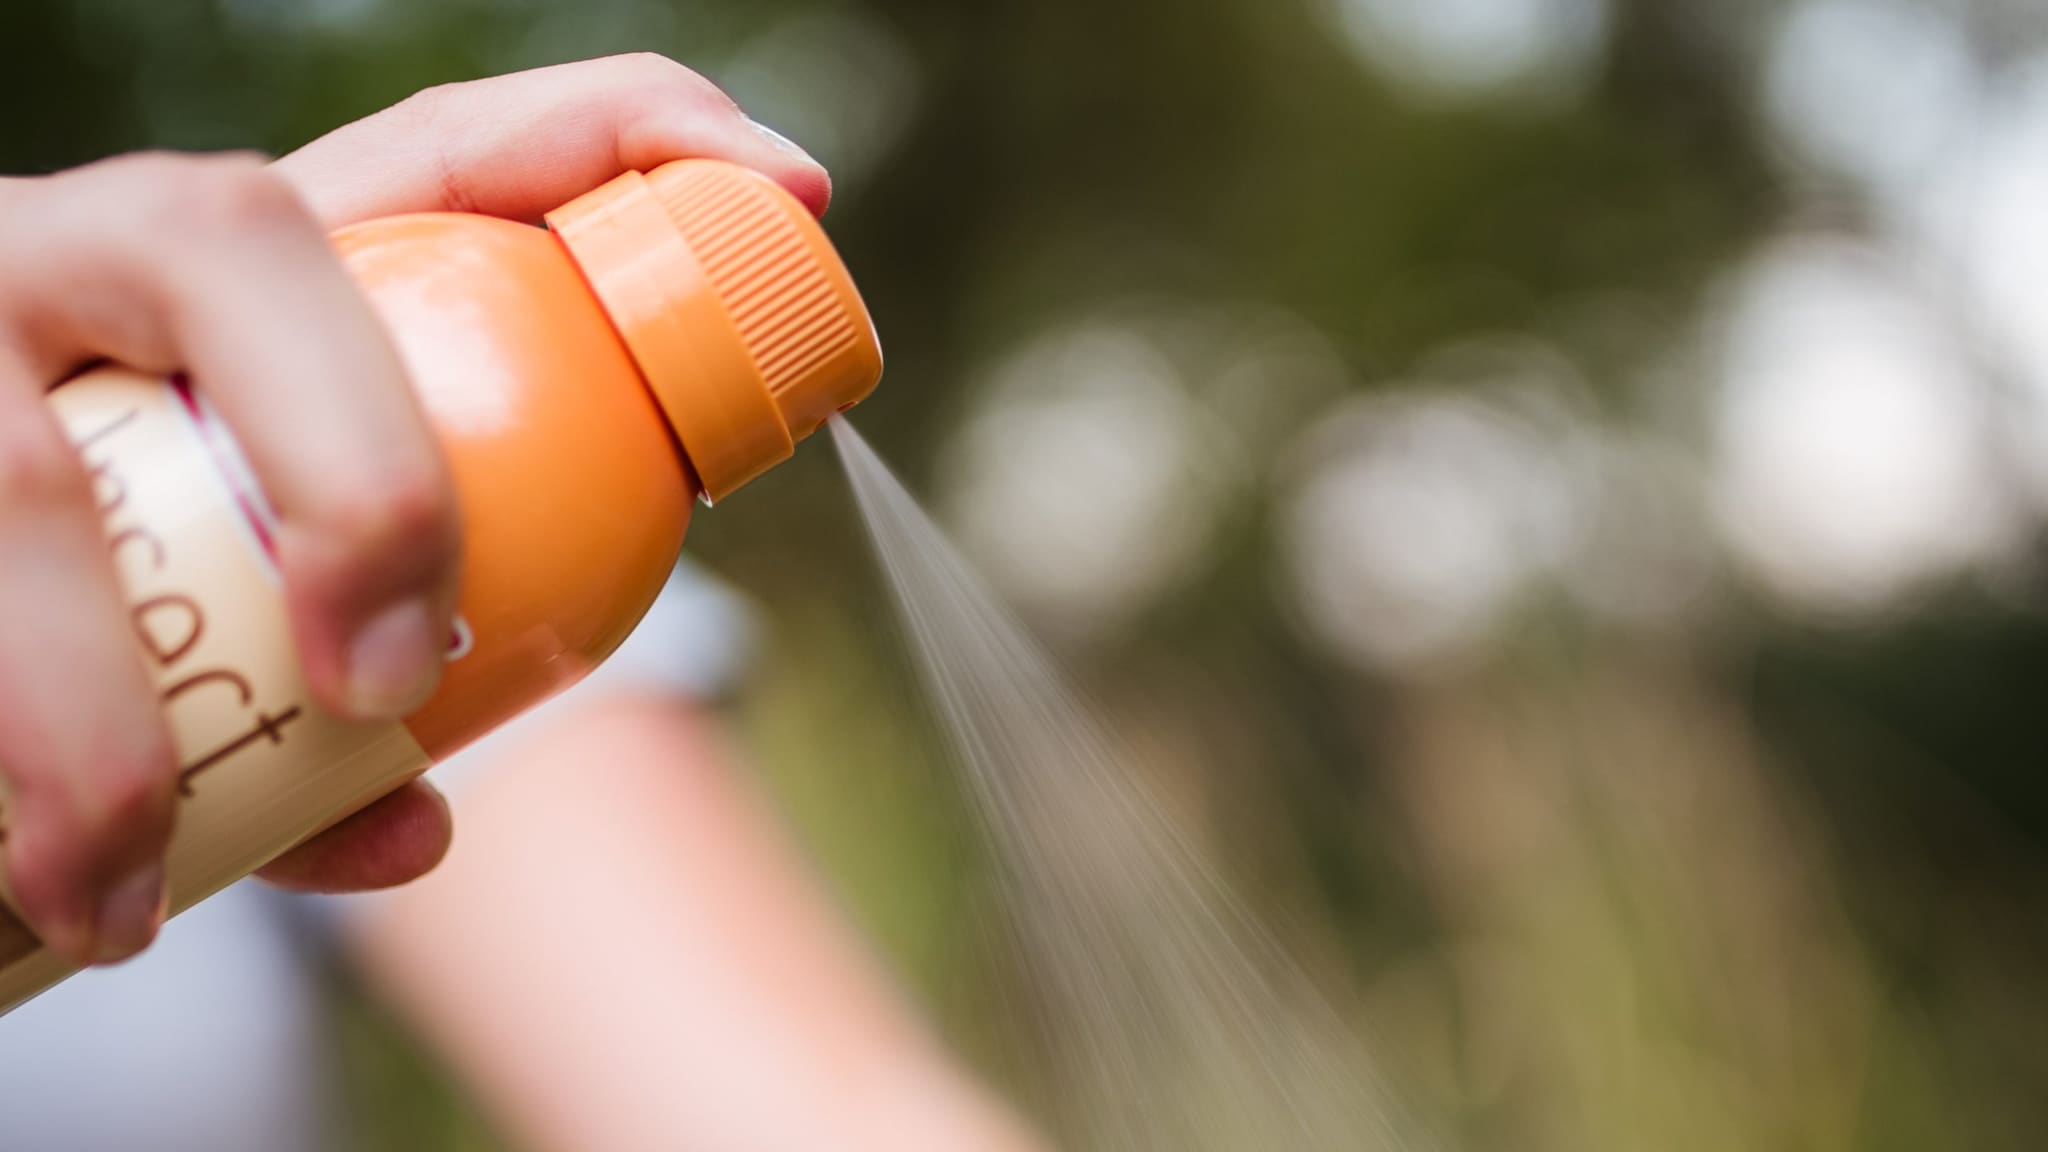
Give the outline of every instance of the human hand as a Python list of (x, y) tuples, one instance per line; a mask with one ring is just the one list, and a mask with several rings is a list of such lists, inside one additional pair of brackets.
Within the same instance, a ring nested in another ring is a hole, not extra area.
[[(324, 239), (327, 230), (359, 219), (408, 211), (471, 211), (529, 220), (621, 172), (687, 156), (715, 156), (763, 169), (818, 211), (830, 186), (816, 162), (750, 121), (707, 81), (660, 57), (611, 58), (431, 90), (320, 140), (269, 167), (245, 156), (129, 156), (48, 177), (0, 181), (0, 769), (14, 793), (4, 853), (19, 910), (53, 951), (78, 964), (121, 959), (147, 945), (163, 918), (163, 855), (174, 816), (175, 754), (135, 647), (84, 469), (41, 397), (81, 367), (104, 358), (149, 372), (188, 371), (233, 430), (279, 516), (278, 557), (299, 655), (315, 697), (341, 716), (394, 720), (418, 708), (433, 691), (455, 596), (460, 519), (446, 470), (391, 343)], [(426, 784), (412, 784), (295, 850), (263, 872), (287, 886), (341, 891), (398, 884), (433, 867), (450, 840), (447, 808)]]

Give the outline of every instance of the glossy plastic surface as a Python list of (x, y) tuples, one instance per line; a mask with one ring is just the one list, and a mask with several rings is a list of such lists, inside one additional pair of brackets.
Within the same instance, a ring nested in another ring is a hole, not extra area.
[(853, 405), (873, 391), (882, 369), (881, 351), (867, 309), (830, 240), (802, 204), (761, 174), (717, 160), (674, 161), (646, 174), (628, 172), (547, 215), (603, 306), (661, 405), (709, 499), (720, 500), (782, 461), (830, 415)]
[(476, 216), (414, 215), (367, 222), (336, 234), (335, 245), (391, 330), (453, 469), (466, 523), (461, 615), (473, 641), (448, 667), (439, 693), (408, 725), (428, 753), (439, 759), (583, 676), (616, 647), (652, 603), (678, 554), (697, 491), (661, 412), (616, 333), (556, 237), (534, 227)]

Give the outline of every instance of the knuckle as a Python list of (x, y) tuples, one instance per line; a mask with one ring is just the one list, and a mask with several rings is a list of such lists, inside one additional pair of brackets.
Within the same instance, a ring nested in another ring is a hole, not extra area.
[(55, 778), (22, 773), (17, 783), (30, 793), (40, 792), (45, 819), (63, 828), (66, 840), (86, 855), (126, 854), (139, 842), (147, 843), (166, 832), (176, 771), (176, 754), (158, 725), (149, 725), (146, 732), (109, 725), (107, 737), (91, 742), (76, 770)]
[(437, 123), (448, 107), (472, 81), (458, 81), (438, 84), (419, 90), (392, 106), (391, 112), (416, 126)]
[(91, 795), (83, 801), (83, 835), (99, 842), (126, 845), (155, 835), (164, 823), (170, 802), (176, 762), (167, 745), (114, 750), (101, 760)]
[(241, 232), (258, 229), (314, 230), (311, 216), (293, 189), (257, 158), (245, 156), (206, 157), (184, 183), (176, 206), (187, 227), (194, 225), (224, 232)]
[(90, 481), (73, 448), (43, 412), (0, 411), (0, 508), (29, 507), (82, 506), (89, 501)]
[[(31, 177), (8, 177), (0, 180), (0, 206), (4, 206), (10, 220), (16, 220), (43, 212), (53, 190), (62, 190), (72, 186), (76, 179), (75, 170), (45, 176)], [(0, 231), (0, 239), (13, 239), (10, 230)]]
[(724, 106), (736, 106), (723, 90), (698, 72), (660, 53), (644, 51), (613, 57), (612, 62), (625, 82), (644, 96), (657, 99), (672, 99), (678, 96), (710, 100)]
[(126, 216), (126, 226), (159, 241), (169, 237), (239, 233), (256, 228), (310, 226), (310, 216), (286, 181), (272, 174), (260, 156), (246, 153), (203, 155), (140, 153), (102, 162), (102, 176), (141, 191), (131, 195), (140, 200)]
[(438, 466), (390, 467), (346, 486), (314, 515), (320, 529), (344, 549), (363, 561), (382, 564), (403, 562), (406, 568), (439, 571), (452, 564), (459, 549), (458, 509), (448, 479)]
[(59, 174), (52, 178), (53, 184), (70, 185), (106, 183), (152, 187), (172, 179), (193, 159), (189, 156), (162, 150), (144, 150), (115, 155)]
[(666, 54), (649, 50), (641, 50), (618, 55), (611, 58), (612, 65), (623, 70), (628, 70), (639, 78), (649, 80), (675, 80), (682, 77), (694, 77), (695, 73)]

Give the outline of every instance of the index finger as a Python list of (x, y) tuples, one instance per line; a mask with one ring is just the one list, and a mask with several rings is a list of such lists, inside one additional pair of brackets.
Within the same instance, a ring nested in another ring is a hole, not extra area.
[(391, 108), (338, 129), (276, 162), (275, 171), (296, 187), (317, 218), (329, 227), (405, 212), (460, 211), (531, 221), (625, 171), (650, 169), (671, 160), (695, 156), (728, 160), (763, 172), (820, 215), (830, 199), (830, 180), (823, 167), (788, 140), (752, 120), (709, 80), (661, 55), (633, 54), (562, 65), (429, 89)]

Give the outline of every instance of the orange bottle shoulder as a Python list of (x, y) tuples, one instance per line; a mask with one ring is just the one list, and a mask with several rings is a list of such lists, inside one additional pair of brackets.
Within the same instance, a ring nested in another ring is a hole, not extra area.
[(477, 216), (432, 214), (388, 218), (354, 226), (336, 234), (335, 245), (390, 330), (449, 459), (464, 516), (465, 548), (459, 648), (437, 696), (409, 725), (424, 748), (438, 759), (582, 676), (618, 646), (658, 593), (682, 544), (696, 490), (661, 412), (617, 334), (557, 237), (539, 228)]

